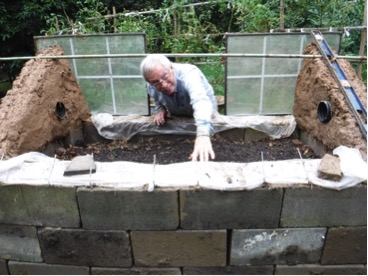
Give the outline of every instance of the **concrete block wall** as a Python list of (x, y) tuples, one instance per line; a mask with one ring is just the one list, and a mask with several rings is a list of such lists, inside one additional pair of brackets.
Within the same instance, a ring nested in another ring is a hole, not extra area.
[(95, 187), (63, 187), (20, 185), (0, 186), (0, 274), (285, 274), (367, 274), (367, 197), (366, 182), (346, 190), (338, 191), (311, 186), (305, 186), (275, 189), (262, 188), (249, 191), (185, 190), (157, 190), (153, 192), (106, 189)]

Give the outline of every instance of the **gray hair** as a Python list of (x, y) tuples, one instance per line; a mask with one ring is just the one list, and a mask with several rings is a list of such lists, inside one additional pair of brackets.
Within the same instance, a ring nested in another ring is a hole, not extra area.
[(171, 62), (165, 55), (159, 54), (150, 54), (144, 58), (140, 65), (140, 71), (144, 78), (146, 78), (147, 74), (151, 71), (155, 69), (159, 66), (161, 66), (164, 68), (169, 70), (171, 67)]

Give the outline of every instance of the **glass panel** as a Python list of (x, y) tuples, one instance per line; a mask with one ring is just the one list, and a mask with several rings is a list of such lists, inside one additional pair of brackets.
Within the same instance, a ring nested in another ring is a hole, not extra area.
[(260, 93), (261, 79), (257, 78), (249, 78), (247, 79), (230, 79), (232, 80), (227, 82), (230, 87), (228, 87), (229, 91), (237, 91), (237, 93), (228, 93), (226, 100), (228, 106), (227, 113), (229, 115), (246, 115), (257, 114), (259, 113), (260, 99)]
[[(70, 60), (74, 74), (75, 74), (79, 84), (86, 97), (91, 113), (106, 112), (114, 114), (132, 114), (149, 115), (149, 105), (147, 99), (145, 84), (140, 74), (140, 63), (144, 57), (127, 58), (88, 58)], [(138, 54), (145, 53), (145, 38), (144, 34), (134, 34), (129, 33), (117, 35), (96, 35), (74, 36), (46, 37), (36, 37), (35, 41), (37, 49), (42, 49), (54, 44), (58, 44), (62, 46), (66, 55), (123, 54)]]
[(108, 79), (80, 79), (79, 82), (80, 86), (86, 97), (91, 113), (114, 113), (113, 103), (110, 80)]
[(148, 115), (147, 113), (148, 95), (147, 97), (146, 83), (141, 79), (115, 79), (114, 82), (115, 97), (116, 105), (116, 113), (121, 115), (136, 114), (141, 114)]
[[(289, 58), (266, 57), (262, 58), (250, 57), (227, 58), (226, 75), (226, 110), (228, 115), (261, 114), (265, 115), (286, 114), (292, 114), (295, 88), (297, 77), (301, 68), (303, 59), (301, 58)], [(227, 36), (227, 53), (261, 54), (303, 54), (305, 48), (307, 44), (313, 42), (313, 39), (309, 33), (276, 33), (274, 34), (231, 34)], [(339, 49), (341, 33), (327, 33), (323, 35), (333, 49)]]
[(265, 113), (270, 114), (290, 114), (290, 111), (292, 111), (294, 102), (294, 94), (296, 81), (296, 77), (286, 77), (282, 78), (265, 78), (264, 83), (263, 102), (261, 114)]
[[(107, 54), (107, 51), (105, 37), (101, 36), (91, 37), (80, 37), (73, 38), (74, 55), (82, 55)], [(94, 76), (98, 76), (109, 75), (108, 60), (107, 58), (92, 58), (90, 59), (76, 59), (76, 68), (79, 76), (87, 76), (85, 75)]]

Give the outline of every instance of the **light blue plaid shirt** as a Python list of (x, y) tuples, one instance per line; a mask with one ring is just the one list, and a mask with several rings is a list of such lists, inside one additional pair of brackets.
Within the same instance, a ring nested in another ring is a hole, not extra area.
[(158, 92), (154, 86), (148, 84), (148, 94), (154, 99), (155, 105), (155, 109), (157, 112), (163, 109), (168, 111), (171, 115), (178, 116), (193, 116), (197, 127), (197, 136), (204, 135), (213, 135), (214, 131), (211, 119), (213, 112), (217, 110), (217, 104), (213, 89), (200, 69), (193, 65), (189, 64), (172, 63), (176, 81), (175, 92), (174, 96), (168, 96), (162, 93)]

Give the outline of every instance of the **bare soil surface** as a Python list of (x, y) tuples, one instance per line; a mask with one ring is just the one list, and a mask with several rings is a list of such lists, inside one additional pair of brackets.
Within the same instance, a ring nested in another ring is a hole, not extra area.
[[(19, 76), (14, 82), (12, 88), (0, 102), (0, 157), (9, 158), (31, 151), (43, 151), (46, 145), (52, 141), (62, 139), (81, 129), (83, 122), (90, 118), (87, 102), (73, 74), (68, 61), (64, 60), (40, 59), (33, 59), (26, 63)], [(362, 135), (350, 110), (335, 80), (322, 60), (318, 59), (306, 59), (297, 81), (294, 105), (294, 114), (299, 128), (324, 144), (326, 148), (331, 150), (341, 145), (359, 149), (366, 160), (367, 142)], [(102, 144), (93, 144), (82, 146), (71, 145), (67, 148), (61, 148), (56, 151), (58, 158), (68, 160), (78, 155), (93, 154), (96, 161), (129, 161), (147, 163), (152, 163), (155, 157), (157, 163), (164, 164), (187, 161), (193, 149), (193, 136), (169, 141), (153, 139), (149, 139), (136, 143), (118, 141)], [(279, 160), (300, 158), (298, 150), (301, 152), (302, 158), (314, 158), (312, 151), (304, 146), (300, 141), (293, 138), (277, 140), (267, 139), (261, 141), (249, 143), (234, 143), (217, 136), (213, 140), (213, 146), (216, 156), (215, 161), (240, 162), (252, 162), (264, 160)], [(367, 90), (348, 62), (344, 60), (340, 60), (342, 66), (358, 95), (366, 106)], [(323, 124), (318, 120), (317, 109), (319, 101), (330, 101), (332, 106), (332, 118), (329, 123)], [(63, 55), (61, 47), (54, 46), (41, 51), (39, 55)], [(59, 102), (65, 105), (66, 118), (60, 119), (55, 111), (55, 107)], [(311, 43), (304, 52), (310, 54), (318, 54), (318, 49)]]
[[(167, 164), (190, 161), (189, 157), (193, 149), (193, 137), (182, 137), (168, 140), (148, 138), (138, 143), (134, 143), (121, 141), (115, 141), (107, 143), (100, 143), (77, 146), (71, 146), (67, 149), (61, 148), (57, 150), (57, 158), (63, 160), (69, 160), (80, 155), (93, 154), (94, 160), (102, 162), (123, 161), (127, 161), (145, 163), (153, 163), (155, 159), (157, 164)], [(212, 144), (216, 155), (215, 159), (210, 161), (223, 162), (237, 162), (244, 163), (262, 161), (262, 156), (264, 161), (273, 161), (278, 160), (318, 158), (311, 149), (304, 145), (300, 140), (293, 138), (287, 138), (275, 140), (271, 139), (266, 139), (258, 141), (245, 143), (233, 142), (219, 136), (215, 136), (212, 140)]]

